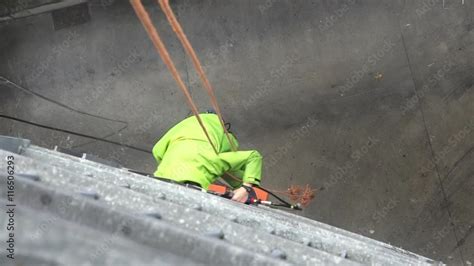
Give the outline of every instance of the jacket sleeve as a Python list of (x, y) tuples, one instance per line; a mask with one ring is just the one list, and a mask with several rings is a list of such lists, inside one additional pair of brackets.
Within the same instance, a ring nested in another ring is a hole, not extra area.
[(253, 150), (251, 151), (245, 151), (225, 152), (218, 155), (221, 160), (228, 166), (223, 169), (227, 172), (236, 172), (242, 169), (243, 173), (243, 182), (248, 183), (259, 185), (261, 180), (262, 167), (263, 159), (261, 155), (258, 151)]
[(170, 142), (170, 139), (169, 134), (165, 134), (155, 145), (153, 148), (152, 153), (156, 161), (159, 163), (162, 159), (167, 149)]
[(238, 170), (233, 172), (228, 172), (229, 173), (235, 177), (239, 178), (241, 180), (237, 180), (228, 175), (227, 172), (223, 175), (222, 178), (225, 181), (233, 188), (235, 189), (241, 187), (242, 185), (242, 178), (244, 174), (244, 171), (242, 170)]

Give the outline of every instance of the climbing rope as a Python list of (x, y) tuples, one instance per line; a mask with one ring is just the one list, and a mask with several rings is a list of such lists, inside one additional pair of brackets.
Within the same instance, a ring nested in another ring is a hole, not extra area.
[(208, 79), (196, 54), (177, 19), (169, 4), (169, 0), (159, 0), (159, 3), (167, 18), (172, 28), (173, 29), (188, 55), (191, 57), (193, 64), (211, 100), (211, 104), (215, 110), (219, 118), (219, 120), (232, 149), (232, 151), (236, 151), (237, 149), (235, 144), (230, 137), (227, 129), (223, 120), (221, 111), (219, 106), (212, 86)]
[(205, 135), (212, 147), (215, 153), (218, 154), (218, 150), (217, 150), (208, 133), (200, 117), (196, 106), (193, 101), (190, 93), (178, 72), (170, 56), (155, 27), (154, 26), (148, 13), (141, 2), (141, 0), (131, 0), (132, 5), (134, 9), (153, 43), (156, 49), (160, 56), (178, 84), (179, 87), (185, 95), (186, 100), (198, 122), (203, 130)]
[[(178, 72), (167, 50), (141, 1), (142, 0), (130, 0), (133, 7), (154, 45), (160, 56), (178, 84), (179, 88), (183, 91), (187, 102), (200, 125), (215, 153), (219, 153), (200, 117), (196, 106), (189, 91)], [(233, 152), (237, 150), (235, 143), (232, 140), (223, 120), (221, 110), (219, 106), (212, 86), (207, 77), (197, 56), (169, 4), (169, 0), (157, 0), (160, 6), (166, 16), (169, 23), (175, 33), (183, 46), (186, 52), (190, 57), (203, 85), (209, 96), (211, 104), (216, 112), (227, 139)], [(292, 186), (286, 191), (281, 191), (266, 189), (260, 186), (257, 186), (272, 195), (284, 203), (288, 204), (273, 193), (278, 193), (288, 196), (291, 200), (299, 202), (302, 206), (306, 206), (314, 197), (314, 193), (315, 189), (311, 189), (308, 184), (304, 190), (298, 186)], [(225, 173), (231, 178), (241, 182), (242, 180), (229, 173)]]

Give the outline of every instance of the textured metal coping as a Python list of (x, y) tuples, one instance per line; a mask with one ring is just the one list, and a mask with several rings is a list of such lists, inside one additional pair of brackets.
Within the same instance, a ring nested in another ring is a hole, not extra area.
[(15, 13), (10, 14), (6, 16), (0, 17), (0, 23), (3, 22), (15, 19), (18, 19), (27, 17), (37, 15), (48, 12), (51, 12), (56, 10), (87, 3), (88, 3), (88, 0), (63, 0), (59, 2), (47, 4), (36, 7), (30, 8), (25, 10), (21, 10)]
[(166, 199), (177, 204), (189, 206), (198, 202), (205, 212), (231, 220), (238, 216), (237, 222), (261, 231), (265, 231), (289, 240), (303, 244), (307, 244), (318, 249), (337, 255), (344, 254), (352, 260), (364, 263), (405, 264), (435, 263), (431, 260), (423, 257), (383, 243), (327, 225), (298, 216), (278, 211), (247, 206), (178, 186), (153, 180), (148, 178), (80, 159), (33, 146), (26, 151), (26, 156), (40, 160), (46, 159), (46, 163), (59, 167), (65, 167), (71, 169), (75, 172), (80, 171), (95, 178), (117, 185), (129, 184), (133, 190), (155, 197), (166, 195)]
[[(81, 265), (85, 264), (94, 265), (190, 265), (193, 261), (182, 256), (177, 256), (169, 252), (164, 252), (132, 241), (118, 234), (113, 235), (73, 223), (62, 219), (48, 212), (41, 212), (22, 205), (17, 205), (15, 214), (16, 228), (20, 230), (16, 235), (15, 239), (17, 250), (14, 262), (6, 257), (6, 252), (3, 248), (0, 253), (0, 265), (7, 265), (11, 264), (18, 265)], [(8, 218), (6, 212), (0, 212), (0, 225), (4, 228), (3, 223)], [(5, 234), (0, 234), (0, 240), (3, 244), (7, 241)], [(0, 200), (0, 204), (4, 206), (9, 203)], [(47, 203), (43, 195), (42, 202)]]
[(70, 149), (63, 148), (56, 146), (55, 145), (54, 150), (55, 151), (63, 153), (77, 157), (79, 157), (102, 164), (103, 164), (117, 168), (122, 168), (122, 167), (118, 162), (106, 160), (99, 157), (95, 155), (78, 151)]
[[(158, 214), (162, 220), (171, 224), (177, 223), (180, 227), (202, 234), (211, 234), (215, 232), (221, 232), (223, 238), (230, 243), (244, 248), (251, 247), (253, 251), (269, 255), (275, 250), (281, 250), (286, 256), (288, 261), (301, 265), (306, 264), (310, 265), (319, 264), (337, 264), (342, 262), (346, 265), (351, 265), (356, 263), (340, 255), (336, 255), (291, 241), (281, 241), (281, 238), (266, 231), (257, 231), (251, 228), (222, 217), (214, 216), (202, 211), (202, 207), (198, 203), (185, 207), (168, 201), (163, 197), (154, 198), (132, 190), (125, 185), (119, 187), (87, 176), (78, 177), (76, 173), (60, 168), (54, 168), (28, 158), (18, 157), (16, 165), (21, 176), (38, 176), (37, 179), (55, 189), (67, 188), (77, 194), (81, 194), (102, 201), (107, 204), (113, 209), (117, 208), (124, 211), (145, 214)], [(0, 150), (0, 156), (6, 156)], [(20, 169), (28, 169), (27, 172)]]
[[(17, 176), (15, 187), (15, 198), (19, 206), (26, 206), (44, 213), (47, 220), (45, 225), (37, 224), (38, 229), (46, 231), (58, 226), (63, 219), (71, 221), (82, 226), (93, 228), (104, 234), (91, 237), (96, 249), (105, 246), (102, 253), (110, 253), (107, 243), (115, 243), (115, 238), (120, 237), (127, 238), (139, 245), (144, 245), (151, 249), (159, 251), (155, 255), (154, 259), (159, 261), (164, 254), (174, 254), (170, 257), (164, 255), (163, 259), (172, 261), (176, 258), (182, 257), (196, 264), (225, 265), (286, 265), (284, 261), (261, 255), (229, 244), (224, 241), (203, 235), (194, 234), (188, 231), (161, 221), (158, 217), (140, 213), (125, 212), (108, 206), (84, 195), (59, 191), (51, 188), (37, 181), (33, 181)], [(49, 246), (50, 233), (43, 240), (43, 249), (53, 252), (54, 246)], [(70, 252), (82, 249), (77, 246), (65, 246), (62, 248)], [(88, 265), (86, 261), (88, 255), (81, 251), (84, 261), (78, 265)], [(126, 251), (124, 254), (133, 258), (141, 255)], [(3, 186), (0, 191), (1, 197), (6, 198), (6, 190)], [(23, 254), (28, 254), (28, 250), (22, 248)], [(19, 235), (27, 235), (27, 232), (20, 231)], [(107, 261), (106, 265), (115, 265), (111, 261)], [(77, 265), (69, 262), (64, 265)], [(123, 265), (134, 265), (125, 263), (119, 263)], [(17, 243), (18, 247), (21, 248), (21, 243)], [(23, 230), (19, 226), (16, 230)], [(92, 265), (103, 265), (98, 263)], [(19, 222), (21, 217), (17, 218)]]
[(8, 151), (12, 152), (16, 154), (20, 154), (30, 145), (31, 141), (27, 139), (18, 138), (7, 136), (0, 135), (0, 148), (6, 151)]
[[(19, 173), (28, 174), (24, 177), (39, 176), (41, 185), (56, 191), (60, 189), (74, 195), (79, 195), (102, 205), (110, 212), (132, 212), (147, 213), (151, 217), (160, 218), (158, 222), (184, 230), (192, 237), (205, 235), (222, 237), (221, 243), (233, 248), (249, 250), (256, 256), (286, 258), (286, 262), (305, 265), (324, 264), (347, 264), (424, 265), (437, 263), (429, 259), (375, 240), (289, 213), (272, 209), (248, 206), (182, 187), (158, 181), (122, 170), (35, 146), (30, 146), (23, 155), (27, 158), (19, 157), (17, 161)], [(87, 223), (83, 209), (73, 209), (62, 218), (73, 222), (83, 224), (102, 231), (107, 229), (96, 225), (100, 224), (95, 217), (95, 223)], [(28, 207), (37, 203), (25, 199)], [(3, 157), (7, 153), (1, 153)]]

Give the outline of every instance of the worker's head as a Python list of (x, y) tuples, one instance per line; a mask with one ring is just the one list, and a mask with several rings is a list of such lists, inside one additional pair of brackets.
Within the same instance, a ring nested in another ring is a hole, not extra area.
[(216, 111), (212, 108), (209, 109), (205, 112), (208, 114), (216, 114), (217, 115)]

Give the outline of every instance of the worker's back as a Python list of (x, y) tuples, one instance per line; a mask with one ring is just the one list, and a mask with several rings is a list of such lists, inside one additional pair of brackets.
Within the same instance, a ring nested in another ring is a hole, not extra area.
[[(154, 175), (158, 177), (165, 177), (179, 182), (184, 181), (193, 181), (199, 183), (205, 188), (214, 181), (216, 177), (223, 174), (225, 166), (220, 163), (222, 161), (214, 151), (203, 130), (197, 121), (196, 117), (192, 116), (182, 121), (168, 131), (158, 142), (153, 149), (153, 154), (159, 165)], [(225, 135), (217, 115), (213, 114), (201, 114), (200, 116), (212, 142), (219, 153), (229, 152), (231, 147)], [(231, 139), (238, 148), (238, 141), (230, 134)]]

